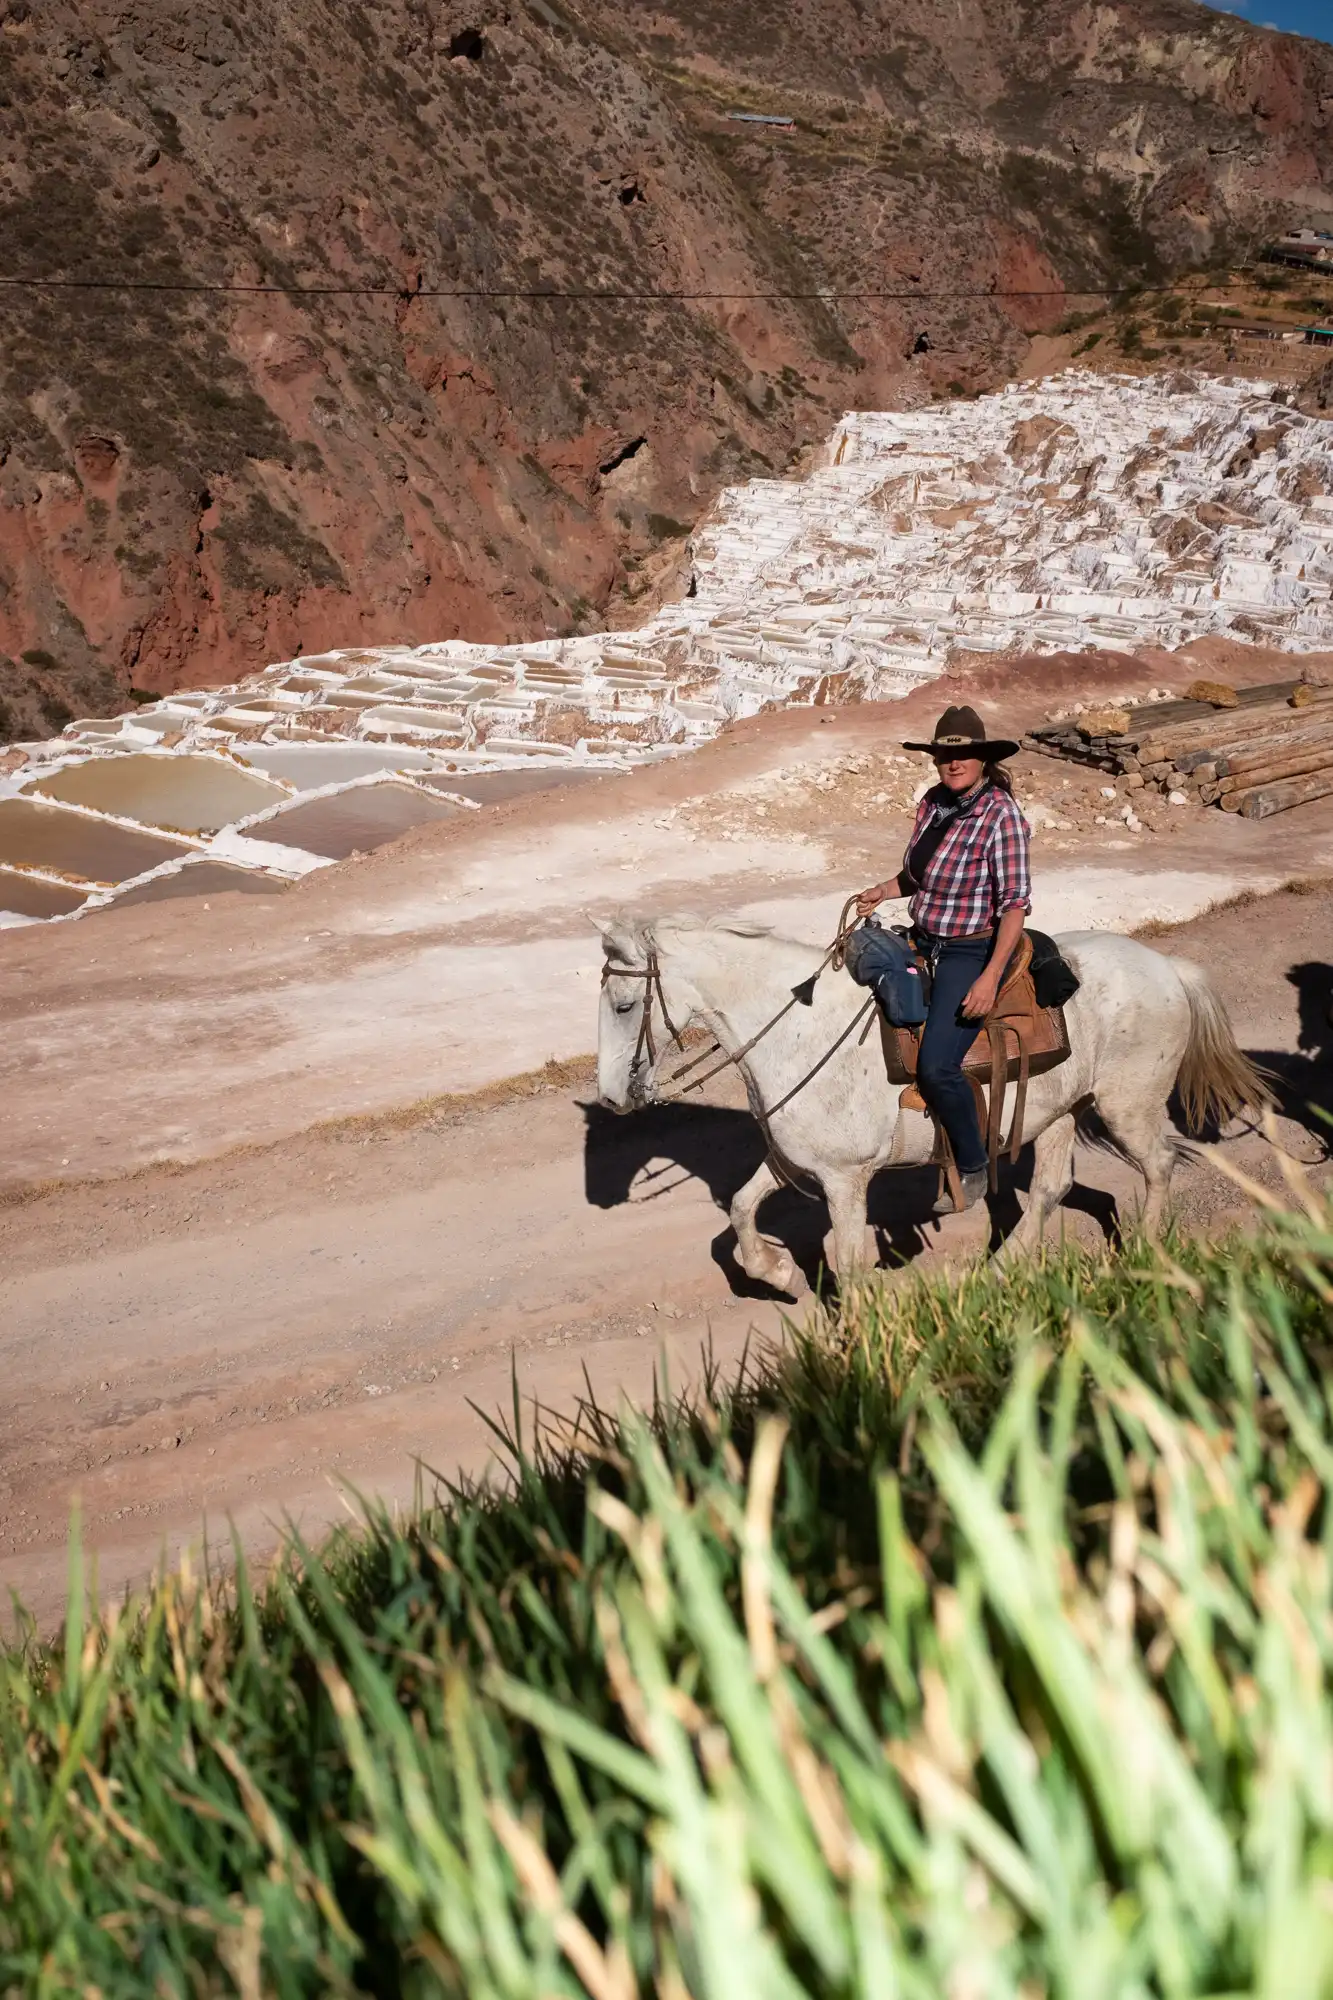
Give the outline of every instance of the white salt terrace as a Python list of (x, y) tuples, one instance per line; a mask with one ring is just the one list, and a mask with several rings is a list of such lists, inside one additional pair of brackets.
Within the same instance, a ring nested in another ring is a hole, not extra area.
[[(215, 692), (181, 693), (117, 719), (75, 722), (0, 783), (0, 922), (55, 920), (122, 898), (239, 886), (266, 887), (526, 782), (539, 770), (568, 781), (685, 750), (767, 704), (896, 697), (943, 671), (954, 653), (1175, 646), (1211, 633), (1301, 651), (1333, 645), (1333, 429), (1274, 402), (1271, 383), (1187, 378), (1115, 378), (1074, 372), (974, 400), (843, 417), (817, 470), (803, 482), (757, 481), (724, 492), (692, 542), (693, 592), (633, 631), (496, 646), (454, 641), (307, 655)], [(223, 823), (219, 801), (249, 774), (248, 812)], [(188, 759), (183, 789), (151, 767), (160, 758)], [(76, 777), (70, 767), (120, 759), (124, 773)], [(363, 787), (392, 787), (382, 801), (353, 797)], [(166, 804), (195, 787), (197, 808)]]

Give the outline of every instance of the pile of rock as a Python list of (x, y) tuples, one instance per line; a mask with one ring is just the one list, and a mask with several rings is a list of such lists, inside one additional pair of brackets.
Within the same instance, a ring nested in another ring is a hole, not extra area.
[[(794, 761), (720, 791), (711, 790), (683, 803), (678, 821), (688, 836), (737, 841), (765, 835), (801, 841), (819, 837), (831, 828), (865, 821), (869, 826), (912, 818), (916, 804), (933, 779), (920, 756), (892, 752), (852, 751), (829, 757)], [(675, 811), (655, 824), (663, 826), (677, 821)]]
[(1143, 785), (1135, 774), (1121, 775), (1114, 782), (1094, 783), (1076, 778), (1049, 795), (1049, 803), (1038, 795), (1041, 788), (1027, 773), (1014, 773), (1020, 804), (1035, 838), (1065, 835), (1096, 833), (1160, 834), (1178, 831), (1189, 815), (1181, 809), (1198, 803), (1177, 792), (1167, 798)]

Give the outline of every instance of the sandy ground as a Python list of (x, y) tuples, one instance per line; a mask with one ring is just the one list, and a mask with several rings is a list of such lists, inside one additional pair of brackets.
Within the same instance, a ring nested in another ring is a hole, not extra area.
[[(0, 937), (9, 1198), (1, 1208), (0, 1574), (47, 1624), (59, 1613), (70, 1508), (77, 1497), (104, 1591), (118, 1590), (231, 1518), (249, 1548), (270, 1546), (284, 1517), (317, 1532), (355, 1490), (407, 1500), (418, 1459), (450, 1473), (484, 1465), (492, 1441), (482, 1417), (520, 1397), (568, 1412), (587, 1381), (602, 1398), (649, 1393), (655, 1365), (680, 1384), (698, 1367), (704, 1342), (731, 1368), (749, 1340), (779, 1338), (787, 1302), (754, 1292), (734, 1270), (724, 1208), (758, 1158), (758, 1133), (734, 1097), (614, 1121), (593, 1107), (586, 1069), (484, 1088), (593, 1046), (598, 958), (586, 908), (757, 907), (800, 934), (824, 939), (845, 893), (897, 865), (914, 771), (889, 761), (953, 694), (993, 704), (986, 680), (934, 688), (892, 707), (762, 717), (696, 757), (570, 795), (548, 794), (410, 841), (277, 896), (147, 908)], [(1305, 1102), (1332, 1102), (1327, 1053), (1333, 890), (1325, 886), (1195, 915), (1223, 898), (1333, 873), (1333, 813), (1313, 806), (1258, 826), (1191, 809), (1162, 834), (1043, 832), (1036, 845), (1037, 922), (1130, 928), (1147, 920), (1187, 920), (1160, 941), (1209, 965), (1228, 996), (1242, 1040), (1279, 1070), (1292, 1150), (1313, 1161), (1321, 1151)], [(1017, 1217), (1023, 1169), (994, 1212), (931, 1225), (927, 1176), (883, 1176), (873, 1210), (882, 1253), (897, 1262), (976, 1254)], [(1066, 1226), (1096, 1235), (1137, 1198), (1137, 1178), (1105, 1153), (1082, 1153)], [(763, 1217), (816, 1278), (826, 1220), (816, 1205), (781, 1194)], [(1198, 1164), (1177, 1180), (1182, 1215), (1203, 1227), (1238, 1211), (1234, 1188)], [(1054, 705), (1060, 666), (1045, 662), (994, 716), (1017, 729)], [(1078, 662), (1084, 692), (1162, 681), (1160, 671)], [(1057, 801), (1064, 773), (1024, 761), (1022, 796)], [(1241, 1133), (1228, 1150), (1276, 1184), (1265, 1142)]]

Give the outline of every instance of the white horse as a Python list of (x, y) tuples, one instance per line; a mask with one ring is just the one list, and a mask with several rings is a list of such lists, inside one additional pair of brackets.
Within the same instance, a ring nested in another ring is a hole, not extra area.
[[(741, 918), (677, 916), (595, 919), (606, 953), (599, 1023), (597, 1092), (603, 1106), (625, 1113), (653, 1101), (672, 1032), (700, 1024), (736, 1062), (770, 1148), (764, 1163), (736, 1195), (729, 1210), (741, 1266), (751, 1278), (791, 1292), (797, 1274), (788, 1250), (758, 1233), (755, 1214), (762, 1200), (793, 1172), (820, 1184), (831, 1215), (835, 1269), (844, 1278), (865, 1261), (867, 1192), (872, 1175), (886, 1167), (920, 1167), (930, 1161), (934, 1133), (928, 1117), (899, 1107), (899, 1090), (886, 1080), (879, 1033), (851, 1034), (808, 1082), (801, 1082), (845, 1032), (869, 996), (844, 971), (822, 970), (807, 1003), (786, 1004), (821, 965), (821, 950)], [(1072, 1054), (1061, 1066), (1029, 1081), (1022, 1136), (1036, 1145), (1028, 1205), (1009, 1246), (1033, 1248), (1070, 1188), (1077, 1116), (1092, 1107), (1147, 1183), (1141, 1224), (1151, 1235), (1160, 1226), (1176, 1152), (1165, 1104), (1177, 1084), (1191, 1131), (1267, 1100), (1262, 1078), (1236, 1043), (1223, 1002), (1202, 969), (1118, 934), (1073, 931), (1056, 940), (1081, 984), (1065, 1010)], [(1005, 1131), (1011, 1125), (1014, 1090), (1006, 1092)]]

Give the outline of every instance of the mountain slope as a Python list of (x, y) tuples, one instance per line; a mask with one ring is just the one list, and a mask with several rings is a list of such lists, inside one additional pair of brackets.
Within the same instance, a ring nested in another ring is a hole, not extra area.
[[(11, 736), (57, 726), (71, 711), (124, 706), (129, 689), (218, 682), (297, 650), (393, 639), (516, 637), (630, 618), (635, 598), (673, 582), (690, 525), (722, 482), (787, 467), (845, 406), (888, 404), (1001, 380), (1020, 360), (1027, 333), (1062, 317), (1060, 299), (924, 296), (1089, 287), (1236, 250), (1276, 219), (1332, 212), (1333, 50), (1261, 31), (1183, 0), (962, 0), (948, 10), (916, 0), (669, 0), (665, 7), (411, 0), (240, 0), (209, 14), (182, 0), (0, 0), (0, 242), (5, 276), (133, 281), (156, 290), (5, 289), (0, 370), (0, 726)], [(428, 297), (437, 291), (761, 294), (701, 299)], [(192, 285), (315, 288), (308, 297), (180, 289)], [(796, 116), (791, 131), (735, 122), (734, 110)], [(920, 299), (773, 297), (889, 289)]]

